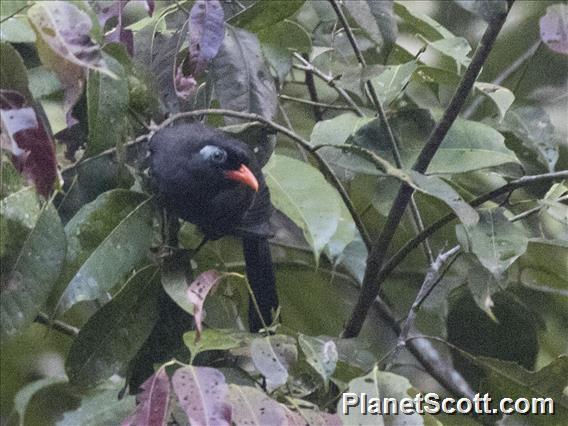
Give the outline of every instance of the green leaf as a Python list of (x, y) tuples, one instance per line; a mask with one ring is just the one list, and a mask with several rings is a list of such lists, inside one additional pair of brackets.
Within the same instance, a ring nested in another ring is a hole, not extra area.
[(210, 350), (227, 350), (244, 347), (248, 346), (255, 336), (249, 333), (232, 330), (228, 330), (210, 329), (212, 328), (203, 330), (200, 340), (196, 342), (196, 331), (189, 331), (183, 335), (183, 339), (191, 354), (191, 364), (199, 353)]
[(33, 43), (37, 40), (34, 32), (25, 18), (14, 16), (2, 22), (0, 30), (0, 41), (11, 43)]
[(393, 12), (393, 2), (379, 2), (371, 0), (365, 1), (348, 1), (343, 4), (362, 30), (378, 45), (385, 51), (386, 56), (396, 41), (397, 35), (397, 24)]
[(429, 46), (433, 48), (445, 56), (452, 58), (455, 62), (459, 71), (459, 66), (467, 67), (471, 61), (467, 56), (471, 50), (471, 47), (465, 38), (459, 37), (454, 37), (452, 38), (446, 38), (429, 43)]
[(406, 6), (398, 2), (394, 2), (394, 11), (402, 20), (419, 34), (423, 35), (428, 41), (435, 41), (444, 38), (452, 38), (455, 36), (440, 24), (428, 16), (419, 12), (414, 11)]
[(306, 360), (323, 379), (325, 387), (327, 388), (329, 381), (335, 370), (338, 359), (338, 353), (337, 348), (333, 340), (319, 337), (312, 337), (301, 334), (298, 337), (298, 341), (301, 349), (306, 357)]
[(393, 398), (399, 401), (403, 398), (409, 398), (409, 392), (412, 386), (407, 378), (388, 372), (380, 371), (376, 365), (369, 374), (350, 381), (348, 388), (344, 393), (337, 406), (337, 411), (343, 421), (344, 424), (368, 424), (369, 415), (373, 415), (380, 424), (386, 424), (394, 426), (410, 425), (424, 425), (424, 419), (417, 413), (411, 414), (385, 415), (381, 414), (380, 408), (380, 404), (369, 404), (367, 416), (361, 413), (360, 405), (355, 406), (356, 399), (361, 405), (360, 397), (364, 393), (369, 400), (374, 397), (383, 402), (386, 398)]
[(414, 72), (417, 68), (417, 64), (415, 60), (399, 65), (393, 65), (389, 66), (377, 77), (371, 78), (370, 80), (377, 93), (382, 105), (387, 106), (397, 98), (409, 82)]
[(45, 377), (47, 378), (40, 379), (27, 384), (18, 391), (14, 398), (14, 407), (18, 416), (20, 426), (25, 426), (25, 414), (29, 403), (36, 393), (41, 390), (55, 384), (66, 383), (67, 379), (63, 377)]
[(504, 272), (509, 268), (514, 261), (526, 251), (528, 243), (527, 233), (521, 225), (511, 223), (504, 214), (504, 209), (494, 209), (480, 210), (480, 221), (476, 224), (464, 225), (465, 234), (458, 231), (458, 239), (464, 251), (473, 253), (478, 258), (482, 265), (490, 271), (498, 281)]
[(283, 406), (278, 403), (260, 390), (249, 386), (240, 386), (229, 384), (230, 400), (232, 407), (232, 422), (237, 425), (253, 425), (257, 426), (266, 425), (282, 425), (287, 424), (287, 421)]
[(330, 239), (325, 248), (325, 252), (331, 261), (337, 260), (347, 246), (355, 239), (358, 234), (358, 232), (352, 217), (344, 203), (339, 202), (340, 214), (336, 231)]
[(94, 386), (112, 375), (121, 371), (136, 354), (150, 334), (159, 314), (158, 297), (160, 286), (157, 277), (158, 270), (156, 266), (150, 265), (136, 272), (126, 283), (113, 299), (96, 312), (81, 329), (78, 335), (73, 341), (66, 360), (65, 368), (71, 384), (86, 387)]
[(468, 286), (475, 301), (479, 308), (485, 312), (493, 321), (498, 322), (498, 321), (492, 309), (495, 304), (492, 296), (499, 291), (504, 289), (505, 285), (502, 286), (500, 282), (492, 275), (490, 271), (483, 266), (475, 257), (469, 259), (469, 267), (467, 274)]
[(265, 168), (264, 172), (274, 206), (285, 214), (303, 230), (304, 234), (314, 253), (315, 258), (318, 259), (323, 249), (336, 232), (340, 218), (339, 197), (335, 190), (330, 186), (317, 169), (303, 162), (280, 155), (274, 155)]
[[(565, 424), (568, 419), (568, 397), (565, 392), (566, 384), (566, 377), (568, 377), (568, 356), (562, 355), (546, 366), (535, 372), (529, 371), (515, 363), (484, 357), (474, 357), (475, 365), (483, 369), (486, 375), (481, 384), (482, 393), (487, 391), (494, 400), (505, 397), (514, 399), (521, 398), (552, 398), (554, 402), (554, 420), (558, 420), (558, 424)], [(550, 424), (551, 416), (533, 416), (526, 417), (532, 424), (541, 425)]]
[(106, 426), (112, 424), (120, 424), (133, 410), (136, 404), (134, 395), (125, 395), (120, 400), (117, 396), (121, 390), (122, 382), (117, 385), (111, 386), (106, 385), (99, 389), (95, 389), (82, 397), (79, 408), (72, 411), (68, 411), (63, 414), (63, 418), (56, 423), (57, 426)]
[(521, 271), (520, 280), (522, 284), (530, 288), (559, 295), (568, 296), (568, 241), (559, 239), (553, 240), (549, 240), (541, 238), (533, 238), (528, 240), (528, 245), (526, 253), (519, 260)]
[(515, 107), (508, 111), (501, 126), (501, 129), (511, 133), (521, 140), (524, 146), (532, 151), (537, 153), (539, 161), (547, 167), (550, 172), (554, 171), (555, 166), (559, 156), (559, 141), (555, 134), (555, 129), (547, 113), (543, 108), (535, 106)]
[[(256, 36), (242, 29), (227, 26), (224, 40), (219, 52), (210, 65), (210, 69), (216, 96), (222, 108), (239, 111), (255, 113), (267, 118), (272, 118), (276, 111), (277, 105), (277, 94), (272, 77), (264, 62), (261, 51), (260, 45)], [(225, 124), (235, 124), (243, 121), (226, 117)], [(273, 4), (269, 2), (262, 5)]]
[(265, 30), (291, 16), (304, 4), (304, 0), (272, 0), (268, 2), (258, 2), (232, 17), (228, 22), (233, 25), (240, 27), (255, 33)]
[(478, 170), (509, 163), (518, 163), (519, 161), (515, 154), (505, 146), (503, 136), (491, 127), (481, 123), (457, 118), (448, 132), (428, 169), (428, 173), (463, 173), (467, 171)]
[(454, 0), (460, 7), (473, 13), (484, 19), (485, 21), (490, 22), (507, 12), (508, 5), (506, 0)]
[(11, 90), (16, 91), (26, 98), (27, 102), (31, 104), (33, 103), (33, 99), (28, 89), (28, 73), (22, 58), (16, 49), (11, 44), (1, 42), (0, 45), (0, 56), (2, 59), (0, 62), (0, 89)]
[(2, 199), (9, 195), (18, 191), (22, 189), (25, 183), (22, 177), (11, 162), (6, 159), (2, 157), (0, 160), (0, 199)]
[(499, 122), (503, 122), (502, 121), (509, 108), (513, 103), (515, 99), (514, 94), (508, 89), (504, 87), (489, 83), (480, 82), (476, 82), (474, 86), (477, 89), (485, 96), (492, 101), (495, 106), (497, 107), (499, 115)]
[(69, 245), (69, 253), (60, 283), (66, 287), (58, 302), (57, 311), (59, 316), (76, 303), (82, 301), (95, 300), (124, 280), (125, 276), (144, 259), (152, 241), (152, 210), (150, 200), (143, 194), (120, 189), (104, 193), (94, 201), (84, 206), (65, 227)]
[(274, 69), (280, 81), (284, 81), (286, 75), (290, 72), (292, 65), (292, 52), (296, 51), (307, 54), (311, 53), (312, 45), (310, 37), (306, 30), (298, 24), (292, 21), (285, 20), (280, 22), (268, 29), (263, 30), (258, 35), (264, 55), (269, 63)]
[(0, 335), (2, 341), (19, 333), (32, 322), (45, 303), (61, 271), (67, 247), (64, 230), (56, 210), (51, 203), (46, 203), (40, 210), (38, 198), (33, 190), (28, 188), (8, 196), (0, 201), (0, 228), (2, 235), (0, 249), (1, 262), (0, 311), (1, 322)]
[(113, 78), (100, 73), (90, 73), (87, 84), (88, 140), (84, 158), (96, 155), (108, 148), (118, 147), (126, 140), (128, 124), (128, 104), (129, 100), (128, 79), (124, 69), (118, 61), (109, 55), (102, 54), (109, 68), (118, 78)]
[(28, 71), (29, 83), (29, 87), (32, 94), (35, 99), (49, 96), (63, 89), (60, 82), (55, 74), (44, 66), (37, 66), (39, 67), (32, 68)]
[(445, 69), (433, 67), (425, 65), (419, 65), (415, 73), (414, 72), (413, 78), (418, 78), (422, 81), (426, 83), (435, 83), (439, 85), (457, 86), (461, 80), (461, 76), (456, 73)]

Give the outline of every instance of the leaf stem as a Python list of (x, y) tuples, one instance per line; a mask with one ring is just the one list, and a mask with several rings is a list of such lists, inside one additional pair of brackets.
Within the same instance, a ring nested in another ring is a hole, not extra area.
[(64, 334), (71, 337), (74, 337), (78, 335), (80, 330), (79, 329), (64, 322), (60, 320), (53, 320), (48, 317), (48, 315), (42, 312), (39, 312), (34, 320), (34, 322), (44, 325)]

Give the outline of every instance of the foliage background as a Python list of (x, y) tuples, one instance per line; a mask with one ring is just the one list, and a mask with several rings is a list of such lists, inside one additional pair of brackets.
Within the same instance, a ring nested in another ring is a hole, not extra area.
[[(123, 45), (107, 43), (104, 49), (107, 69), (119, 75), (118, 81), (91, 70), (86, 89), (72, 111), (80, 123), (70, 133), (64, 102), (64, 92), (54, 72), (48, 70), (37, 55), (38, 46), (26, 16), (25, 2), (3, 1), (1, 17), (17, 16), (2, 24), (1, 41), (13, 45), (23, 59), (33, 97), (43, 109), (58, 142), (57, 162), (63, 170), (74, 166), (78, 157), (88, 158), (118, 145), (119, 160), (134, 160), (125, 165), (104, 162), (90, 170), (77, 189), (54, 201), (67, 235), (67, 260), (43, 310), (49, 314), (84, 260), (70, 258), (71, 247), (84, 244), (70, 232), (98, 235), (100, 225), (112, 228), (116, 216), (133, 218), (124, 231), (134, 248), (159, 245), (158, 223), (148, 223), (138, 194), (116, 192), (89, 204), (91, 210), (78, 210), (112, 187), (139, 190), (146, 184), (138, 171), (143, 153), (124, 148), (123, 143), (147, 132), (139, 122), (162, 121), (164, 114), (192, 108), (175, 98), (164, 99), (163, 93), (173, 88), (159, 79), (172, 74), (171, 54), (186, 47), (166, 37), (187, 18), (175, 3), (157, 2), (151, 18), (141, 2), (125, 7), (125, 26), (133, 25), (135, 53), (131, 61)], [(484, 355), (500, 361), (468, 360), (440, 344), (434, 343), (448, 363), (450, 359), (474, 389), (482, 385), (494, 392), (524, 396), (535, 390), (528, 373), (516, 369), (512, 376), (521, 378), (517, 388), (491, 372), (507, 369), (502, 361), (511, 361), (533, 372), (548, 366), (567, 352), (568, 230), (566, 202), (555, 201), (566, 194), (565, 184), (547, 195), (551, 182), (515, 193), (506, 207), (508, 217), (541, 206), (521, 224), (533, 239), (499, 283), (480, 265), (486, 246), (460, 257), (420, 309), (415, 325), (420, 332), (443, 338), (476, 356)], [(273, 245), (286, 334), (338, 336), (355, 304), (367, 254), (339, 198), (294, 142), (280, 134), (276, 136), (276, 157), (265, 167), (275, 204), (291, 218), (279, 217), (279, 230)], [(513, 108), (534, 107), (515, 121), (510, 116), (500, 125), (495, 105), (486, 99), (470, 118), (504, 134), (507, 148), (520, 159), (480, 169), (474, 161), (438, 164), (455, 169), (446, 179), (467, 201), (524, 173), (534, 175), (549, 171), (539, 156), (538, 142), (548, 141), (559, 155), (550, 171), (568, 170), (568, 137), (566, 84), (567, 58), (541, 44), (502, 85), (514, 92)], [(74, 375), (69, 353), (74, 339), (34, 322), (14, 338), (2, 342), (0, 410), (3, 422), (18, 419), (15, 409), (25, 413), (26, 424), (46, 424), (66, 412), (69, 420), (79, 405), (87, 407), (99, 398), (108, 398), (109, 407), (122, 383), (104, 383), (93, 391), (58, 383), (55, 377)], [(268, 26), (262, 10), (280, 2), (260, 2), (254, 14), (232, 23), (257, 35), (273, 74), (288, 77), (278, 92), (289, 97), (310, 100), (302, 70), (288, 68), (292, 61), (291, 50), (309, 55), (311, 62), (326, 73), (331, 72), (370, 118), (374, 116), (372, 105), (361, 93), (356, 57), (328, 2), (298, 2), (294, 14), (284, 12)], [(104, 305), (110, 318), (129, 310), (135, 298), (155, 300), (152, 286), (140, 287), (154, 279), (152, 266), (140, 269), (139, 256), (117, 257), (123, 242), (117, 236), (113, 246), (102, 249), (98, 267), (109, 271), (105, 292), (114, 297), (131, 268), (139, 271), (131, 279), (132, 293), (119, 298), (95, 297), (79, 302), (70, 295), (69, 310), (61, 319), (80, 329)], [(396, 12), (399, 34), (388, 64), (408, 63), (425, 43), (424, 38), (399, 7), (424, 14), (475, 48), (487, 25), (480, 17), (464, 10), (456, 2), (400, 1)], [(344, 183), (371, 236), (379, 234), (399, 182), (368, 172), (374, 167), (357, 156), (323, 150)], [(414, 69), (405, 80), (403, 70), (391, 80), (392, 98), (384, 105), (393, 124), (415, 105), (431, 110), (436, 119), (454, 91), (453, 76), (464, 71), (454, 61), (429, 49), (419, 59), (446, 71), (440, 79), (426, 80)], [(493, 82), (515, 61), (527, 53), (539, 39), (539, 20), (556, 1), (517, 1), (477, 81)], [(336, 341), (343, 364), (337, 369), (335, 388), (367, 373), (396, 343), (396, 336), (374, 306), (360, 338), (346, 348)], [(341, 132), (364, 124), (340, 110), (327, 109), (317, 125), (313, 106), (280, 98), (275, 120), (313, 143), (333, 143)], [(403, 319), (415, 299), (428, 266), (420, 247), (385, 281), (384, 294), (396, 318)], [(196, 261), (200, 269), (243, 270), (237, 243), (229, 239), (207, 245)], [(405, 350), (388, 367), (400, 379), (408, 378), (414, 389), (446, 392)], [(381, 51), (354, 15), (348, 19), (371, 67), (382, 62)], [(450, 210), (438, 198), (420, 194), (416, 200), (427, 225)], [(303, 395), (327, 411), (334, 405), (324, 402), (329, 395), (308, 365), (299, 365), (300, 373), (310, 375), (315, 391)], [(455, 225), (448, 225), (430, 239), (434, 255), (456, 244)], [(314, 85), (321, 103), (344, 104), (334, 89), (317, 77)], [(2, 197), (23, 185), (14, 183), (7, 152), (2, 157)], [(154, 38), (158, 58), (155, 69), (147, 69), (148, 34), (155, 25), (164, 35)], [(524, 145), (517, 129), (524, 123), (534, 123), (541, 119), (547, 122), (545, 133), (528, 134)], [(406, 216), (392, 246), (397, 249), (415, 234), (411, 219)], [(213, 310), (227, 301), (218, 300), (209, 307), (220, 328), (238, 327), (228, 315)], [(559, 374), (547, 378), (552, 389), (566, 387), (567, 366), (558, 362)], [(152, 306), (139, 309), (148, 315), (120, 317), (126, 324), (153, 323)], [(191, 227), (183, 226), (180, 237), (183, 247), (194, 247), (197, 235)], [(419, 142), (425, 140), (424, 128), (404, 128), (408, 123), (402, 118), (400, 127)], [(14, 75), (2, 56), (3, 90), (13, 83)], [(84, 340), (88, 349), (108, 332), (104, 325)], [(321, 213), (342, 224), (344, 234), (330, 232)], [(296, 219), (284, 200), (291, 196), (306, 219)], [(501, 231), (505, 242), (520, 250), (508, 237), (520, 229), (504, 225)], [(216, 74), (214, 63), (210, 71), (218, 92), (226, 75)], [(251, 111), (264, 115), (271, 107), (259, 99)], [(72, 159), (69, 146), (82, 138), (87, 142)], [(17, 238), (2, 228), (3, 250)], [(103, 43), (103, 29), (94, 25), (91, 35), (97, 43)], [(242, 298), (242, 287), (236, 279), (225, 284)], [(115, 419), (126, 418), (131, 408), (116, 407)], [(223, 126), (220, 116), (208, 116), (208, 124)], [(176, 11), (161, 22), (157, 19), (165, 9)], [(234, 12), (235, 4), (224, 5), (226, 19)], [(484, 126), (460, 137), (479, 137)], [(78, 384), (96, 380), (88, 376), (76, 378)], [(304, 186), (309, 200), (293, 191)], [(188, 11), (193, 2), (179, 2)], [(88, 243), (98, 245), (101, 233)], [(40, 390), (34, 393), (29, 389), (30, 382)], [(211, 360), (205, 357), (199, 362), (208, 366)], [(229, 381), (238, 381), (225, 369)], [(189, 97), (198, 106), (203, 100)], [(33, 395), (28, 403), (25, 388)], [(163, 97), (156, 97), (154, 83)], [(409, 58), (399, 47), (411, 53)]]

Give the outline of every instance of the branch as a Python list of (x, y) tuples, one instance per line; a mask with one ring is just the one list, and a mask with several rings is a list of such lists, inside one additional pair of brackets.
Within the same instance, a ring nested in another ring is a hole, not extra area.
[[(313, 109), (315, 121), (318, 122), (323, 120), (323, 115), (321, 109), (319, 105), (319, 101), (314, 79), (313, 71), (305, 71), (305, 83), (312, 102)], [(307, 61), (309, 57), (307, 54), (302, 54), (302, 57)]]
[(334, 78), (325, 74), (320, 70), (302, 57), (297, 52), (292, 55), (304, 65), (294, 64), (294, 68), (302, 70), (306, 72), (311, 72), (318, 77), (328, 84), (328, 86), (334, 89), (355, 111), (358, 116), (364, 116), (362, 111), (345, 90), (337, 85)]
[[(414, 238), (410, 240), (391, 257), (383, 266), (377, 280), (380, 283), (405, 259), (407, 255), (421, 243), (423, 239), (427, 238), (456, 218), (456, 214), (452, 212), (439, 219)], [(523, 187), (533, 185), (538, 183), (564, 179), (568, 179), (568, 171), (555, 172), (538, 175), (525, 176), (494, 190), (481, 195), (470, 202), (471, 207), (477, 207), (488, 201), (515, 190)]]
[[(390, 125), (378, 96), (373, 85), (370, 80), (366, 80), (365, 84), (378, 115), (385, 128), (387, 136), (387, 142), (389, 145), (396, 165), (399, 169), (403, 168), (400, 152), (400, 148)], [(329, 0), (329, 1), (346, 33), (349, 41), (356, 56), (357, 60), (364, 70), (367, 65), (361, 50), (342, 10), (337, 0)], [(422, 219), (418, 208), (414, 199), (411, 197), (410, 202), (411, 214), (416, 232), (422, 232), (424, 228)], [(423, 241), (424, 249), (428, 264), (432, 264), (434, 260), (431, 248), (428, 240)]]
[(279, 95), (279, 99), (295, 102), (312, 106), (318, 106), (325, 109), (345, 110), (356, 111), (353, 107), (346, 105), (337, 105), (329, 104), (321, 102), (316, 102), (309, 100), (289, 96), (285, 95)]
[[(380, 291), (380, 284), (378, 278), (391, 242), (413, 193), (413, 189), (406, 185), (402, 184), (377, 241), (373, 245), (367, 259), (367, 263), (360, 296), (342, 334), (346, 338), (358, 336), (370, 307)], [(413, 167), (413, 170), (424, 173), (449, 129), (457, 117), (466, 100), (481, 69), (508, 15), (508, 10), (490, 23), (483, 36), (471, 62), (466, 71), (452, 99), (443, 116), (430, 135)]]
[[(415, 321), (418, 311), (423, 303), (447, 272), (458, 257), (461, 247), (458, 245), (448, 251), (440, 254), (432, 264), (426, 275), (414, 302), (410, 309), (404, 322), (403, 322), (396, 346), (392, 354), (392, 360), (396, 359), (402, 349), (405, 345)], [(390, 369), (392, 365), (392, 361), (384, 369)], [(442, 269), (446, 263), (448, 265)]]
[(49, 318), (47, 314), (39, 312), (34, 321), (35, 322), (46, 326), (62, 333), (68, 336), (73, 337), (77, 336), (80, 330), (79, 329), (64, 322), (59, 320), (53, 320)]
[[(525, 52), (519, 57), (508, 67), (492, 81), (492, 84), (500, 85), (508, 78), (518, 70), (525, 62), (533, 57), (541, 45), (541, 40), (539, 39)], [(467, 118), (472, 116), (483, 102), (486, 99), (485, 96), (479, 95), (475, 99), (469, 107), (464, 111), (463, 116)]]
[(233, 117), (260, 122), (285, 135), (297, 143), (309, 153), (316, 161), (319, 169), (332, 186), (338, 191), (341, 198), (349, 212), (366, 246), (370, 247), (371, 241), (363, 222), (351, 200), (345, 188), (326, 161), (319, 155), (311, 144), (293, 131), (258, 114), (222, 109), (204, 109), (179, 113), (172, 116), (161, 123), (158, 129), (165, 128), (175, 121), (185, 118), (194, 118), (203, 115), (220, 115)]

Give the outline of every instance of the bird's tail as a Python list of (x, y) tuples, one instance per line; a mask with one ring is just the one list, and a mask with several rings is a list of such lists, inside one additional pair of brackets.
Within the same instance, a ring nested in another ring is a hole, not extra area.
[[(256, 299), (262, 318), (267, 326), (271, 324), (273, 320), (271, 310), (276, 310), (278, 303), (275, 278), (269, 244), (267, 238), (251, 237), (243, 237), (243, 250), (245, 261), (247, 277)], [(256, 332), (263, 327), (262, 322), (251, 300), (249, 303), (249, 328), (251, 332)]]

